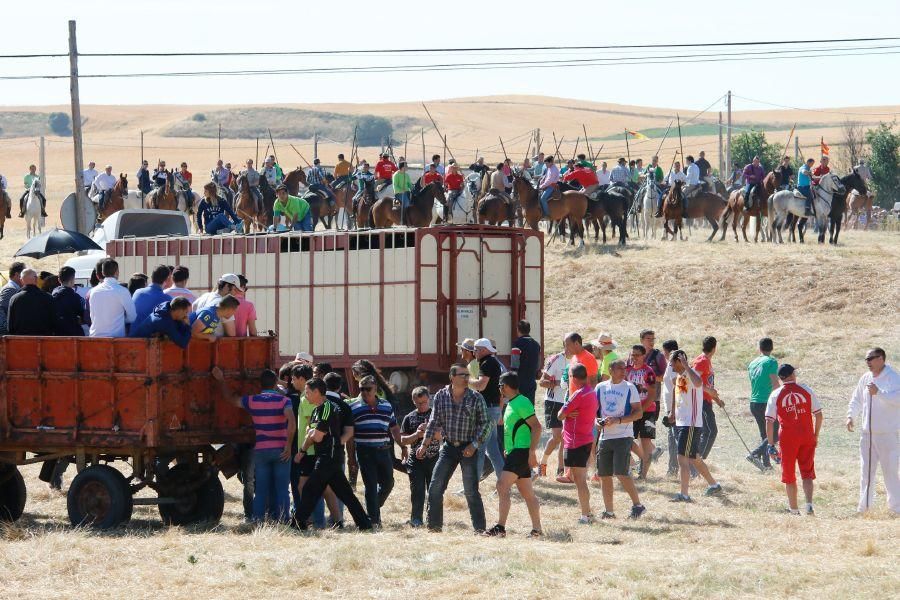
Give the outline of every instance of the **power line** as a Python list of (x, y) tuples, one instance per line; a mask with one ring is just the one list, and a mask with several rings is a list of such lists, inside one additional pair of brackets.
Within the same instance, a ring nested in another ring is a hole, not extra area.
[(802, 108), (779, 104), (771, 102), (759, 100), (733, 94), (734, 97), (743, 99), (748, 101), (771, 106), (786, 109), (827, 114), (862, 116), (895, 116), (899, 114), (895, 112), (891, 113), (880, 113), (874, 112), (864, 113), (844, 111), (837, 111), (822, 109)]

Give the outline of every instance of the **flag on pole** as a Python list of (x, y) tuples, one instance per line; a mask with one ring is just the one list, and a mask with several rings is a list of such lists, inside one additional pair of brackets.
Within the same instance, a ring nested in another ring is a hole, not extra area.
[(820, 137), (821, 152), (822, 156), (828, 156), (829, 154), (829, 147), (824, 141), (824, 137)]
[(639, 139), (648, 139), (647, 136), (639, 132), (628, 130), (626, 130), (626, 132), (634, 137), (634, 138)]

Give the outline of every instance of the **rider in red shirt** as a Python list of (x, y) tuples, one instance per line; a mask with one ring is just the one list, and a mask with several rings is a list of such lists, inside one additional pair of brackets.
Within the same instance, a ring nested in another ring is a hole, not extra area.
[(812, 181), (814, 185), (818, 185), (821, 177), (830, 172), (830, 169), (828, 165), (829, 161), (829, 156), (823, 156), (820, 163), (813, 171), (812, 176), (813, 174)]
[(422, 179), (423, 185), (424, 186), (434, 182), (443, 183), (443, 179), (440, 174), (436, 169), (436, 165), (432, 163), (429, 165), (429, 169), (424, 175)]
[(385, 153), (382, 155), (375, 168), (376, 188), (382, 187), (391, 183), (393, 174), (398, 170), (397, 166), (390, 160), (389, 155)]
[(584, 188), (584, 193), (588, 195), (592, 194), (599, 186), (599, 181), (597, 176), (593, 169), (585, 168), (576, 164), (574, 168), (567, 172), (563, 178), (563, 181), (568, 182), (575, 180)]

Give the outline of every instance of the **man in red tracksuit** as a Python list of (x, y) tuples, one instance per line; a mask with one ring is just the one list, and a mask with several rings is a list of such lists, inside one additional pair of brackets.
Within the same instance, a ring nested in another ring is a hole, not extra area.
[(376, 192), (391, 184), (393, 175), (399, 168), (391, 161), (388, 153), (381, 154), (381, 156), (375, 167), (375, 178)]
[(775, 454), (774, 439), (774, 423), (777, 418), (780, 429), (779, 438), (782, 472), (782, 482), (785, 483), (789, 506), (789, 511), (793, 514), (800, 514), (798, 506), (798, 493), (796, 481), (796, 464), (799, 466), (806, 503), (806, 514), (813, 515), (813, 492), (815, 475), (814, 458), (817, 442), (823, 419), (822, 409), (818, 399), (812, 390), (806, 385), (797, 383), (795, 369), (790, 364), (783, 364), (777, 371), (783, 386), (772, 391), (768, 400), (766, 411), (766, 428), (770, 454)]
[(599, 181), (597, 176), (593, 169), (583, 167), (577, 163), (572, 170), (568, 170), (563, 179), (564, 182), (577, 181), (583, 189), (583, 193), (589, 196), (595, 192), (599, 187)]

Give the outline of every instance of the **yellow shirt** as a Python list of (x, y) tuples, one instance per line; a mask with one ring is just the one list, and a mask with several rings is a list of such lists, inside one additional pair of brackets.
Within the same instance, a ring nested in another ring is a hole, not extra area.
[(338, 162), (334, 168), (334, 177), (337, 178), (347, 176), (350, 174), (351, 168), (351, 163), (345, 160), (341, 160), (343, 161)]

